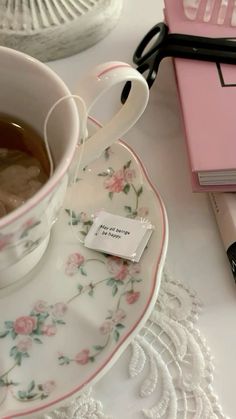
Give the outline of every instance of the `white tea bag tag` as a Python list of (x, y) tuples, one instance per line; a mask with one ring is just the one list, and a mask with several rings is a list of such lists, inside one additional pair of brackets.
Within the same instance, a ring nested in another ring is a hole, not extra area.
[(140, 260), (141, 256), (154, 229), (154, 227), (148, 220), (136, 220), (116, 215), (101, 210), (95, 220), (85, 239), (84, 245), (89, 248), (136, 262)]

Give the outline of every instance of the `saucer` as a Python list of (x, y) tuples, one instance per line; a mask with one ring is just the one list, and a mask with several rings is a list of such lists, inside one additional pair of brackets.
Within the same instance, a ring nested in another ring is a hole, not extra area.
[[(123, 141), (119, 141), (104, 152), (102, 156), (82, 171), (75, 184), (68, 189), (67, 196), (59, 218), (53, 229), (47, 250), (40, 262), (22, 284), (7, 294), (0, 294), (0, 418), (7, 419), (29, 415), (35, 417), (37, 413), (54, 407), (56, 403), (66, 403), (69, 398), (96, 381), (111, 367), (143, 325), (151, 312), (157, 297), (168, 241), (168, 230), (166, 212), (161, 198), (152, 185), (139, 159)], [(155, 229), (139, 263), (134, 263), (87, 249), (82, 243), (92, 224), (94, 217), (101, 209), (126, 217), (147, 219), (151, 221)], [(94, 129), (98, 124), (92, 120), (90, 128)]]

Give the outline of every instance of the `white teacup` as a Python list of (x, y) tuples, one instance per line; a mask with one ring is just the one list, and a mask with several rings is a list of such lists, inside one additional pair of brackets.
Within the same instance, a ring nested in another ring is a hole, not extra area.
[[(55, 114), (50, 120), (48, 127), (48, 140), (55, 168), (54, 173), (43, 187), (30, 199), (22, 206), (0, 219), (0, 288), (6, 287), (31, 271), (39, 261), (47, 247), (52, 226), (56, 220), (64, 199), (68, 183), (68, 171), (73, 159), (80, 133), (80, 117), (77, 107), (76, 102), (71, 99), (63, 102), (63, 106), (58, 106)], [(62, 97), (70, 95), (70, 91), (61, 79), (50, 69), (45, 65), (29, 56), (11, 49), (0, 47), (0, 113), (12, 115), (24, 121), (32, 126), (43, 136), (43, 128), (45, 119), (50, 109), (56, 101)], [(138, 119), (145, 109), (148, 99), (148, 87), (143, 77), (134, 69), (124, 62), (109, 62), (96, 67), (79, 83), (78, 94), (83, 98), (88, 112), (96, 100), (106, 91), (117, 84), (132, 80), (132, 88), (126, 103), (116, 115), (102, 128), (86, 141), (83, 159), (83, 166), (95, 159), (105, 148), (109, 146), (126, 132)]]

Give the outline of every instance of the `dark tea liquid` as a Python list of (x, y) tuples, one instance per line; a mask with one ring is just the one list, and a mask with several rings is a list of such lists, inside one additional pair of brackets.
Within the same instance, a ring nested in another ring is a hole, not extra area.
[(24, 203), (38, 191), (48, 179), (50, 175), (50, 164), (44, 142), (38, 133), (30, 126), (24, 122), (7, 115), (0, 114), (0, 217), (7, 214)]

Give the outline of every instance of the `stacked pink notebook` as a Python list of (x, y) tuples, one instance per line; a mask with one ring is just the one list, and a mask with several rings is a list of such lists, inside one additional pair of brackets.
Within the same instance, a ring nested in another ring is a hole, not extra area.
[[(193, 191), (236, 191), (236, 65), (220, 64), (182, 59), (175, 59), (174, 61), (178, 88), (183, 117), (188, 154), (192, 180)], [(210, 23), (203, 23), (196, 20), (192, 21), (184, 14), (183, 0), (165, 0), (165, 19), (170, 32), (204, 36), (221, 37), (236, 37), (236, 28), (229, 25), (214, 25)]]

